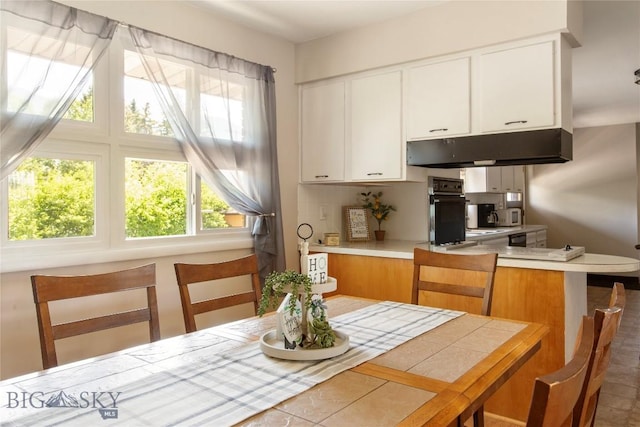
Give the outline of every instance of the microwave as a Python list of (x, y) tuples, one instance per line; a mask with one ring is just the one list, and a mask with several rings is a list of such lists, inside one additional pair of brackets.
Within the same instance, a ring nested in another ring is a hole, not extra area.
[(508, 208), (506, 209), (501, 209), (497, 210), (498, 222), (498, 226), (517, 226), (522, 225), (522, 210), (519, 208)]

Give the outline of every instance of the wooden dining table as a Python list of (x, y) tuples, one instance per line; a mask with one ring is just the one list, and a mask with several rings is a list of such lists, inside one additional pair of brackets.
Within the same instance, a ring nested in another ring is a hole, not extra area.
[[(449, 426), (469, 417), (538, 350), (548, 326), (437, 309), (425, 308), (419, 315), (434, 323), (422, 333), (417, 322), (405, 314), (416, 311), (416, 306), (335, 295), (327, 300), (329, 319), (349, 331), (351, 348), (341, 356), (321, 361), (302, 361), (276, 360), (261, 353), (258, 343), (262, 335), (275, 329), (275, 316), (253, 317), (105, 355), (10, 379), (0, 382), (0, 417), (5, 425), (206, 425), (278, 425), (323, 426), (356, 425)], [(381, 323), (365, 332), (364, 313), (376, 313)], [(415, 329), (415, 336), (398, 341), (394, 329)]]

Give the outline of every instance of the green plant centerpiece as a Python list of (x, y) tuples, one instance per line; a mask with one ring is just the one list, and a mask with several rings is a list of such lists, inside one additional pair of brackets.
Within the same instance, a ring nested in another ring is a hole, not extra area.
[(276, 309), (282, 297), (289, 293), (298, 297), (290, 298), (285, 308), (291, 315), (297, 310), (297, 301), (300, 301), (302, 309), (301, 323), (302, 333), (302, 340), (301, 347), (309, 349), (316, 348), (328, 348), (334, 345), (336, 336), (326, 317), (326, 308), (321, 297), (313, 294), (313, 284), (311, 279), (308, 275), (291, 270), (287, 270), (283, 272), (272, 272), (266, 277), (262, 295), (257, 314), (262, 317), (269, 309)]
[(396, 211), (395, 207), (389, 204), (385, 204), (381, 202), (381, 198), (383, 194), (382, 191), (376, 193), (368, 192), (365, 193), (363, 192), (359, 194), (362, 196), (363, 207), (371, 212), (373, 218), (377, 221), (378, 225), (378, 229), (380, 232), (381, 228), (382, 221), (387, 220), (389, 215), (392, 211)]

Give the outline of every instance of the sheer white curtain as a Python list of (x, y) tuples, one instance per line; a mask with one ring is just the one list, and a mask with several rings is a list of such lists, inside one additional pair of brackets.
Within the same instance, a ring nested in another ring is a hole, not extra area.
[[(245, 215), (254, 217), (253, 236), (262, 278), (272, 271), (285, 269), (280, 196), (277, 163), (275, 107), (275, 83), (272, 68), (199, 47), (161, 35), (129, 26), (131, 37), (163, 110), (187, 159), (201, 177), (231, 206)], [(189, 77), (197, 99), (184, 99), (182, 86), (187, 86), (172, 73), (171, 63), (186, 63), (193, 72)]]
[(95, 66), (109, 45), (118, 23), (112, 20), (49, 1), (4, 1), (0, 3), (0, 29), (3, 40), (0, 49), (0, 68), (2, 72), (0, 131), (0, 179), (4, 179), (36, 148), (58, 123), (80, 92)]

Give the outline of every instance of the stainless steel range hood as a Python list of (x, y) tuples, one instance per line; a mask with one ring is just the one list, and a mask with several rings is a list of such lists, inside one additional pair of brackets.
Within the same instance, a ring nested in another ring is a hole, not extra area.
[(497, 166), (554, 163), (561, 163), (572, 160), (572, 135), (563, 129), (549, 129), (542, 130), (471, 136), (407, 142), (407, 165), (440, 168), (452, 168), (482, 166)]

